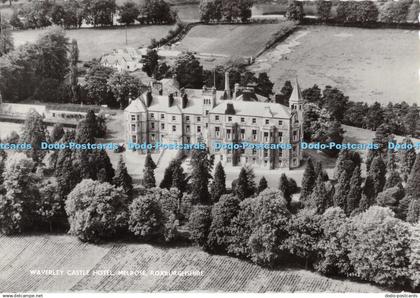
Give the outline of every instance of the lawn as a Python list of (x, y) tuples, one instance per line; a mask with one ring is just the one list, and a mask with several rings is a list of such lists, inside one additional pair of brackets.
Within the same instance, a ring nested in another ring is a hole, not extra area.
[[(223, 256), (210, 255), (194, 247), (166, 248), (144, 244), (111, 243), (100, 245), (93, 245), (80, 242), (74, 237), (63, 235), (10, 237), (0, 236), (0, 288), (2, 292), (73, 292), (82, 291), (117, 292), (199, 291), (215, 292), (219, 291), (236, 292), (384, 292), (380, 288), (367, 284), (329, 278), (303, 269), (287, 268), (279, 270), (269, 270), (239, 259)], [(202, 276), (157, 276), (150, 273), (158, 271), (202, 271)], [(46, 270), (53, 270), (57, 275), (37, 274), (36, 270)], [(122, 274), (145, 270), (144, 275), (126, 275)], [(103, 270), (109, 270), (105, 275)]]
[(176, 48), (180, 50), (187, 50), (200, 53), (209, 53), (236, 57), (245, 56), (252, 56), (265, 47), (266, 43), (271, 39), (272, 35), (276, 33), (282, 25), (281, 23), (277, 24), (261, 24), (239, 25), (201, 25), (193, 27), (189, 33), (185, 36)]
[(284, 41), (258, 58), (255, 64), (250, 67), (251, 70), (268, 72), (271, 79), (275, 84), (275, 91), (279, 91), (283, 85), (284, 81), (293, 79), (297, 76), (302, 87), (306, 88), (316, 84), (322, 87), (326, 85), (336, 86), (341, 89), (354, 101), (364, 101), (371, 103), (378, 101), (382, 103), (406, 101), (412, 103), (419, 103), (420, 87), (419, 77), (420, 61), (419, 51), (420, 45), (418, 31), (397, 29), (370, 29), (324, 26), (306, 26), (295, 32)]
[[(101, 28), (95, 29), (91, 28), (68, 30), (66, 32), (68, 39), (77, 39), (80, 52), (80, 59), (83, 61), (87, 61), (93, 58), (98, 58), (116, 48), (131, 47), (140, 47), (149, 46), (151, 38), (159, 39), (167, 35), (168, 31), (172, 28), (172, 25), (153, 25), (149, 26), (130, 26), (127, 30), (127, 45), (126, 42), (126, 28)], [(32, 42), (36, 40), (40, 34), (46, 31), (48, 29), (38, 29), (34, 30), (15, 31), (13, 35), (15, 42), (15, 46), (19, 46), (27, 42)]]

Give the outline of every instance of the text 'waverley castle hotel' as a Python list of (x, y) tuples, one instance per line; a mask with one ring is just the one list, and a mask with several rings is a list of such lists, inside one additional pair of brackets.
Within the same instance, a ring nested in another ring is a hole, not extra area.
[[(132, 101), (125, 110), (127, 124), (127, 141), (133, 143), (172, 143), (183, 144), (204, 142), (209, 145), (210, 152), (215, 155), (215, 161), (220, 161), (224, 164), (239, 166), (249, 164), (270, 169), (279, 168), (294, 168), (299, 166), (302, 156), (299, 144), (303, 136), (303, 101), (297, 81), (290, 98), (288, 107), (278, 103), (269, 102), (268, 99), (255, 93), (252, 87), (241, 87), (237, 83), (232, 93), (229, 86), (229, 76), (226, 72), (224, 91), (218, 91), (214, 88), (190, 89), (179, 89), (175, 81), (167, 79), (151, 83), (150, 89), (138, 98)], [(248, 148), (238, 150), (220, 149), (210, 145), (215, 143), (236, 144), (244, 142), (258, 144), (277, 144), (282, 143), (291, 145), (291, 149), (267, 149), (259, 150)]]

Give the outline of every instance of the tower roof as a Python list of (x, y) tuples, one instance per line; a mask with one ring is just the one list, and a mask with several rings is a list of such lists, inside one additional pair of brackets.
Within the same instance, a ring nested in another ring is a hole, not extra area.
[(298, 102), (303, 101), (303, 97), (302, 96), (301, 91), (297, 78), (293, 84), (293, 90), (289, 100), (291, 102)]

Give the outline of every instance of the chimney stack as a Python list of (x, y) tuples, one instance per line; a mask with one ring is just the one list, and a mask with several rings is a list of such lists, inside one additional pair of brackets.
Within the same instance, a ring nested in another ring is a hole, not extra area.
[(231, 93), (230, 86), (229, 75), (229, 71), (226, 71), (225, 74), (225, 93), (227, 94), (228, 98), (229, 99), (230, 99)]
[(188, 101), (188, 97), (186, 93), (185, 92), (182, 96), (182, 109), (185, 109), (187, 107)]
[(149, 90), (148, 92), (147, 90), (146, 97), (146, 106), (149, 107), (150, 107), (151, 104), (153, 99), (152, 93), (153, 92)]
[(172, 93), (170, 95), (169, 93), (168, 100), (168, 106), (171, 107), (173, 105), (174, 101), (174, 97)]

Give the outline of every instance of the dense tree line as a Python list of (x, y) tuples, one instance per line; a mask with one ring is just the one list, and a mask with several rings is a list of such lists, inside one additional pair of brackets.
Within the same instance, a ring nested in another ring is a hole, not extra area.
[[(315, 4), (316, 10), (316, 15), (322, 23), (327, 23), (331, 22), (334, 23), (360, 26), (379, 23), (388, 24), (409, 24), (418, 23), (418, 15), (420, 11), (420, 6), (418, 1), (412, 0), (395, 1), (391, 0), (374, 2), (370, 1), (338, 1), (337, 3), (327, 0), (317, 0)], [(304, 2), (294, 0), (289, 2), (286, 12), (286, 17), (291, 20), (302, 21), (304, 17)], [(335, 13), (333, 13), (333, 5), (335, 8)]]
[(253, 0), (202, 0), (200, 2), (200, 20), (205, 23), (214, 22), (226, 21), (227, 22), (247, 22), (251, 18), (252, 14), (251, 9), (253, 5)]
[(162, 0), (147, 0), (144, 4), (140, 6), (131, 1), (127, 1), (120, 6), (117, 5), (115, 0), (69, 0), (62, 3), (56, 3), (52, 1), (31, 1), (25, 4), (14, 12), (9, 21), (10, 25), (18, 29), (40, 28), (52, 25), (62, 26), (66, 28), (80, 28), (83, 23), (95, 26), (93, 27), (114, 25), (114, 16), (119, 15), (117, 21), (122, 24), (129, 25), (137, 21), (143, 24), (165, 24), (174, 23), (176, 19), (176, 14), (171, 8), (169, 4)]

